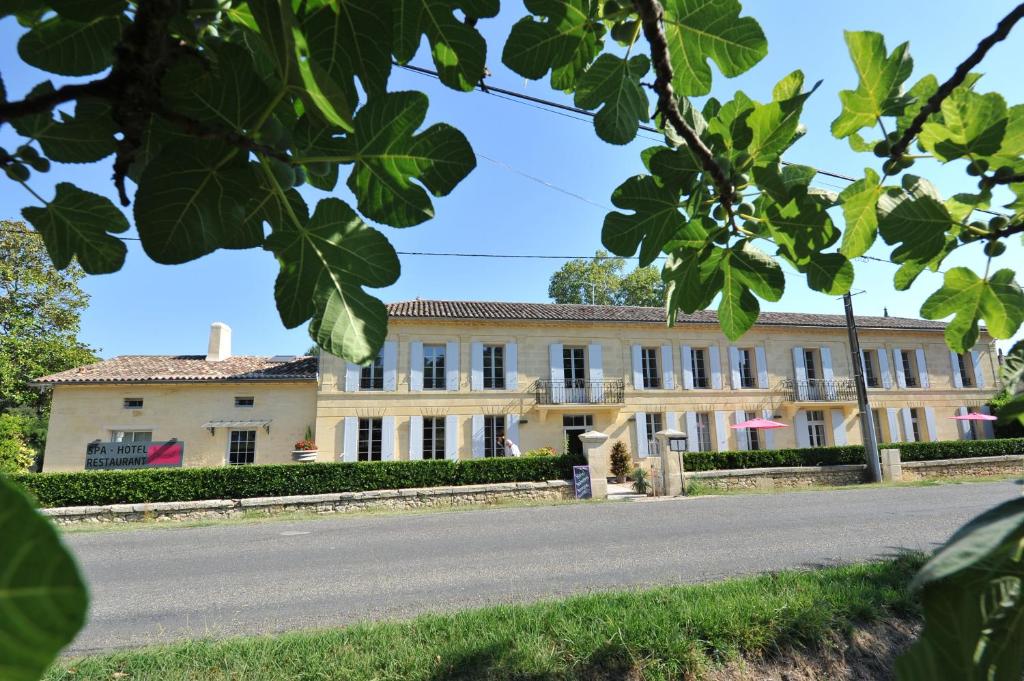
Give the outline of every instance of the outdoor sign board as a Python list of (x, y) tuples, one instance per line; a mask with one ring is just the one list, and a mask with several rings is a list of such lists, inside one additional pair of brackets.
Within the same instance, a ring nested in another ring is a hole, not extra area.
[(165, 442), (94, 442), (87, 445), (85, 465), (85, 470), (110, 470), (167, 467), (179, 467), (183, 466), (184, 443), (178, 439)]
[(573, 466), (573, 473), (576, 499), (587, 499), (592, 498), (591, 478), (589, 466)]

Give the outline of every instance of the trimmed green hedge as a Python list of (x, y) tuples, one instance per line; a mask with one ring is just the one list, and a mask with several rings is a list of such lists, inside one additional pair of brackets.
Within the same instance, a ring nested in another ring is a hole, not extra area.
[(24, 474), (9, 476), (31, 493), (42, 507), (51, 507), (223, 499), (331, 493), (406, 488), (562, 479), (572, 479), (572, 466), (582, 463), (569, 457), (504, 458), (462, 461), (402, 461), (363, 463), (326, 463), (306, 465), (260, 465), (195, 468)]
[[(724, 470), (753, 468), (860, 464), (865, 462), (864, 449), (860, 444), (851, 446), (793, 449), (688, 453), (683, 457), (686, 471)], [(902, 462), (1024, 454), (1024, 438), (971, 441), (951, 441), (881, 444), (878, 448), (900, 448)]]

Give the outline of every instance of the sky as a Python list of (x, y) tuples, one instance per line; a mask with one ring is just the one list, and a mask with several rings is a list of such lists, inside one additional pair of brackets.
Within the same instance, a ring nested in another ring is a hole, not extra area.
[[(431, 98), (426, 125), (444, 121), (463, 131), (477, 154), (477, 168), (447, 197), (434, 199), (436, 218), (419, 226), (401, 229), (380, 226), (398, 251), (414, 251), (589, 256), (601, 247), (600, 232), (613, 189), (631, 175), (643, 172), (639, 152), (657, 143), (656, 135), (641, 131), (639, 139), (619, 147), (598, 140), (590, 122), (491, 94), (454, 92), (430, 77), (395, 68), (390, 80), (390, 90), (419, 89)], [(759, 20), (769, 42), (768, 56), (740, 78), (726, 79), (714, 68), (712, 95), (725, 102), (739, 89), (761, 102), (769, 99), (773, 84), (796, 68), (803, 69), (807, 82), (824, 81), (805, 106), (802, 120), (808, 132), (783, 158), (855, 177), (879, 165), (871, 154), (856, 154), (828, 131), (839, 110), (838, 90), (855, 88), (857, 80), (843, 40), (843, 29), (884, 32), (889, 50), (907, 40), (916, 65), (910, 83), (929, 72), (944, 80), (1017, 2), (884, 2), (873, 0), (840, 3), (792, 0), (746, 3), (743, 12)], [(85, 277), (82, 288), (92, 297), (82, 320), (81, 339), (106, 357), (124, 354), (205, 354), (209, 323), (219, 320), (233, 327), (233, 352), (259, 355), (303, 353), (311, 344), (305, 326), (290, 330), (282, 326), (272, 299), (277, 265), (269, 251), (220, 251), (183, 265), (165, 266), (150, 262), (137, 242), (129, 242), (125, 267), (115, 274)], [(402, 276), (391, 288), (370, 290), (386, 302), (416, 298), (546, 302), (550, 274), (565, 261), (414, 256), (401, 256)], [(854, 304), (858, 314), (918, 317), (921, 303), (942, 284), (942, 274), (924, 272), (909, 292), (894, 291), (892, 264), (857, 261)], [(500, 64), (500, 51), (512, 24), (526, 13), (521, 3), (505, 0), (499, 17), (477, 23), (488, 42), (488, 84), (571, 104), (570, 98), (551, 89), (546, 80), (526, 81)], [(1018, 26), (1009, 39), (993, 48), (979, 70), (985, 73), (978, 90), (1002, 92), (1010, 105), (1024, 102), (1024, 84), (1018, 65), (1024, 42), (1024, 26)], [(0, 71), (10, 99), (21, 98), (36, 84), (52, 76), (22, 64), (15, 48), (23, 29), (10, 17), (0, 20)], [(44, 196), (52, 196), (54, 183), (66, 180), (116, 201), (108, 159), (93, 165), (55, 165), (48, 175), (34, 174), (30, 186)], [(842, 314), (842, 300), (808, 290), (801, 276), (790, 274), (782, 301), (762, 304), (762, 309)], [(976, 187), (958, 162), (946, 168), (920, 164), (912, 170), (934, 180), (944, 197)], [(0, 179), (0, 217), (14, 219), (34, 200), (17, 185)], [(943, 270), (960, 264), (982, 272), (986, 263), (979, 244), (961, 249), (943, 264)], [(995, 266), (1020, 270), (1024, 247), (1014, 238)], [(819, 175), (814, 184), (839, 192), (847, 183)], [(425, 41), (412, 63), (432, 67)], [(0, 130), (0, 146), (14, 147), (10, 127)], [(333, 194), (354, 204), (344, 185), (345, 173)], [(879, 240), (868, 255), (886, 258), (889, 249)], [(311, 203), (326, 194), (304, 187), (303, 192)]]

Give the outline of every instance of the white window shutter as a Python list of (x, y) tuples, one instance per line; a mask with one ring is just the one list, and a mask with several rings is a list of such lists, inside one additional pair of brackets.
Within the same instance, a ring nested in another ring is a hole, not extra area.
[(663, 345), (661, 348), (662, 370), (663, 377), (662, 384), (664, 389), (674, 389), (674, 369), (672, 345)]
[(602, 345), (598, 343), (588, 345), (589, 380), (593, 382), (599, 382), (604, 380), (603, 365), (603, 356)]
[(847, 439), (845, 427), (845, 421), (844, 414), (842, 409), (832, 409), (830, 412), (834, 446), (843, 446), (847, 444)]
[(459, 430), (458, 432), (459, 420), (459, 416), (450, 414), (445, 416), (445, 459), (455, 461), (459, 460), (458, 450)]
[[(774, 440), (774, 429), (764, 429), (760, 431), (762, 437), (764, 448), (770, 450), (775, 449)], [(772, 420), (773, 414), (772, 409), (764, 409), (762, 413), (763, 419)]]
[(643, 391), (644, 387), (642, 369), (641, 346), (634, 343), (631, 347), (631, 358), (633, 382), (634, 389)]
[(343, 447), (342, 460), (348, 462), (354, 462), (358, 460), (358, 418), (354, 416), (348, 416), (344, 418)]
[[(983, 421), (982, 423), (985, 436), (986, 439), (992, 439), (995, 437), (994, 432), (993, 422), (989, 421)], [(987, 415), (991, 415), (991, 411), (989, 405), (982, 405), (979, 409), (980, 412)]]
[(385, 341), (382, 352), (383, 376), (383, 390), (392, 392), (397, 390), (397, 366), (398, 346), (396, 341)]
[(924, 408), (928, 438), (929, 443), (938, 441), (937, 430), (937, 426), (935, 418), (934, 410), (931, 406)]
[[(972, 440), (972, 430), (969, 421), (963, 420), (958, 420), (957, 424), (961, 440)], [(969, 412), (968, 407), (958, 407), (955, 413), (959, 416), (966, 416)]]
[(930, 385), (929, 375), (927, 367), (926, 358), (923, 348), (917, 348), (916, 353), (920, 387), (929, 389)]
[(806, 448), (810, 447), (810, 438), (808, 429), (807, 412), (801, 409), (796, 412), (794, 420), (795, 426), (795, 439), (798, 448)]
[(887, 418), (890, 438), (890, 442), (895, 443), (902, 442), (903, 438), (901, 432), (898, 415), (900, 409), (894, 408), (886, 408)]
[(906, 388), (906, 380), (902, 358), (902, 349), (897, 347), (892, 349), (894, 369), (896, 376), (896, 383), (898, 388)]
[(979, 352), (972, 350), (970, 353), (974, 371), (976, 388), (981, 389), (985, 389), (985, 384), (983, 367), (981, 361), (981, 356)]
[(478, 414), (472, 416), (472, 458), (484, 458), (485, 454), (484, 447), (484, 416)]
[(711, 380), (712, 388), (716, 390), (721, 390), (723, 386), (721, 372), (720, 353), (717, 345), (711, 345), (709, 348), (709, 362), (711, 366)]
[(728, 451), (729, 447), (729, 443), (728, 412), (724, 411), (715, 411), (715, 424), (717, 451)]
[(635, 415), (635, 430), (637, 442), (637, 457), (644, 458), (649, 455), (649, 445), (647, 437), (647, 414), (644, 412), (637, 412)]
[(390, 461), (395, 459), (395, 416), (382, 416), (382, 428), (381, 461)]
[(954, 388), (963, 388), (963, 384), (962, 377), (959, 365), (959, 358), (957, 352), (950, 351), (949, 353), (951, 369), (951, 381)]
[(550, 395), (553, 403), (559, 403), (564, 401), (565, 390), (564, 388), (565, 380), (563, 350), (563, 345), (560, 343), (553, 343), (549, 345), (549, 366), (551, 386), (550, 389)]
[[(747, 429), (732, 429), (735, 435), (737, 446), (737, 450), (746, 451), (749, 447)], [(734, 425), (738, 425), (746, 420), (746, 413), (742, 410), (736, 410), (734, 413)]]
[(516, 342), (510, 342), (505, 345), (505, 389), (514, 391), (518, 390), (518, 355)]
[(879, 365), (879, 370), (881, 377), (881, 384), (884, 389), (890, 389), (892, 386), (892, 381), (889, 369), (888, 354), (885, 348), (879, 348), (876, 352)]
[(904, 439), (907, 442), (912, 442), (916, 441), (914, 438), (911, 407), (905, 407), (900, 409), (902, 420)]
[(446, 345), (445, 365), (446, 369), (446, 390), (451, 391), (458, 391), (460, 386), (460, 345), (458, 341), (449, 341)]
[(834, 379), (834, 374), (830, 347), (822, 346), (819, 350), (822, 367), (822, 377), (826, 382), (831, 383)]
[(505, 433), (506, 437), (522, 449), (519, 437), (519, 432), (520, 414), (507, 414), (505, 421)]
[(680, 422), (679, 424), (678, 412), (665, 412), (665, 422), (664, 426), (666, 430), (679, 431)]
[(757, 369), (757, 384), (759, 389), (769, 389), (769, 377), (766, 358), (766, 352), (764, 346), (757, 346), (755, 350)]
[(794, 347), (792, 350), (794, 370), (794, 376), (796, 383), (796, 389), (797, 399), (806, 400), (809, 392), (807, 384), (807, 377), (805, 357), (803, 347)]
[(420, 341), (413, 341), (409, 343), (410, 351), (410, 391), (415, 392), (419, 392), (423, 390), (423, 343)]
[(685, 413), (685, 426), (687, 437), (687, 450), (691, 452), (695, 452), (699, 451), (699, 440), (697, 422), (697, 413), (690, 411)]
[(741, 387), (741, 383), (739, 367), (739, 353), (737, 348), (733, 346), (728, 346), (728, 358), (730, 374), (730, 384), (732, 389), (738, 389)]
[(683, 387), (684, 390), (690, 390), (694, 388), (693, 366), (692, 355), (692, 348), (688, 345), (682, 345), (680, 350)]
[(421, 460), (423, 457), (423, 417), (420, 415), (412, 415), (409, 421), (409, 441), (408, 448), (409, 460)]
[(345, 392), (355, 392), (359, 390), (361, 373), (361, 366), (354, 364), (350, 362), (346, 362), (345, 387)]
[(475, 341), (471, 343), (471, 361), (470, 384), (470, 389), (474, 391), (483, 390), (483, 343)]

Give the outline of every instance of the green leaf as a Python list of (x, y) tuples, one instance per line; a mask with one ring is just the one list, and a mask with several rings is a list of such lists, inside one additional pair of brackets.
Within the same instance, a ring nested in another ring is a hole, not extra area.
[(84, 76), (102, 71), (113, 63), (113, 49), (120, 37), (123, 20), (119, 17), (101, 16), (86, 22), (79, 22), (55, 16), (44, 21), (22, 36), (18, 43), (18, 54), (26, 63), (49, 72), (69, 76)]
[(281, 268), (275, 287), (275, 296), (282, 320), (289, 329), (300, 324), (312, 315), (311, 335), (325, 350), (361, 364), (377, 355), (386, 335), (387, 317), (383, 303), (362, 291), (362, 286), (381, 287), (394, 283), (399, 275), (400, 267), (396, 253), (384, 235), (366, 225), (347, 204), (340, 200), (331, 198), (320, 201), (309, 224), (286, 223), (276, 227), (266, 243), (278, 258)]
[(958, 86), (941, 104), (942, 119), (925, 121), (918, 139), (923, 147), (941, 160), (949, 161), (965, 156), (986, 156), (997, 153), (1000, 149), (1007, 126), (1008, 116), (1005, 100), (998, 93), (980, 94)]
[(277, 0), (247, 0), (249, 13), (270, 53), (273, 57), (277, 76), (281, 84), (289, 84), (294, 82), (298, 63), (294, 32), (295, 22), (291, 3)]
[(730, 249), (729, 262), (733, 276), (756, 295), (766, 300), (774, 302), (780, 300), (785, 288), (785, 279), (781, 268), (775, 260), (752, 245), (749, 240), (743, 239), (739, 245)]
[(673, 69), (673, 84), (678, 94), (689, 96), (705, 95), (710, 92), (712, 76), (707, 60), (713, 60), (723, 75), (732, 78), (750, 69), (767, 54), (767, 42), (760, 26), (752, 17), (740, 17), (741, 5), (737, 0), (667, 0), (664, 4), (664, 27)]
[(900, 95), (901, 84), (910, 76), (913, 66), (907, 43), (903, 43), (887, 55), (883, 34), (868, 31), (858, 32), (847, 31), (843, 33), (860, 82), (856, 90), (844, 90), (839, 93), (843, 111), (832, 123), (832, 134), (838, 138), (846, 137), (865, 127), (873, 127), (881, 116), (900, 115), (908, 100)]
[(673, 323), (678, 312), (692, 313), (707, 308), (722, 288), (723, 281), (722, 270), (720, 265), (726, 249), (709, 246), (703, 249), (687, 248), (678, 248), (673, 250), (668, 257), (662, 273), (662, 279), (667, 283), (666, 298), (668, 309), (668, 319)]
[(87, 590), (72, 556), (64, 546), (51, 522), (37, 512), (28, 499), (13, 483), (0, 474), (0, 614), (0, 677), (8, 681), (35, 681), (42, 676), (61, 650), (71, 641), (84, 624), (88, 602)]
[(575, 97), (575, 106), (587, 109), (601, 108), (594, 117), (595, 130), (601, 139), (612, 144), (625, 144), (631, 141), (636, 135), (640, 122), (649, 121), (648, 100), (640, 85), (640, 79), (648, 72), (650, 64), (648, 58), (642, 55), (635, 56), (627, 61), (611, 54), (602, 54), (583, 75), (577, 86)]
[(597, 18), (601, 3), (597, 0), (525, 0), (526, 9), (532, 14), (543, 18), (538, 20), (530, 16), (520, 19), (512, 28), (503, 48), (502, 62), (519, 75), (533, 80), (540, 79), (550, 70), (552, 87), (559, 90), (570, 91), (576, 88), (577, 83), (586, 68), (600, 54), (603, 44), (604, 27)]
[(1003, 165), (1013, 165), (1020, 161), (1020, 156), (1024, 155), (1024, 104), (1012, 106), (1007, 112), (1007, 122), (1004, 136), (998, 152), (987, 157), (994, 168)]
[(870, 168), (865, 168), (865, 177), (852, 183), (839, 194), (839, 200), (843, 211), (845, 226), (840, 252), (848, 258), (858, 257), (867, 252), (875, 240), (878, 228), (877, 203), (883, 192), (878, 174)]
[(976, 343), (979, 335), (978, 322), (984, 319), (989, 334), (995, 338), (1011, 338), (1024, 320), (1024, 294), (1014, 280), (1014, 271), (1007, 269), (998, 270), (989, 280), (982, 279), (966, 267), (956, 267), (946, 272), (943, 287), (931, 295), (922, 305), (921, 314), (926, 319), (939, 319), (955, 314), (953, 321), (946, 325), (945, 336), (947, 345), (957, 353), (968, 352)]
[(644, 150), (641, 155), (649, 171), (664, 185), (678, 192), (690, 187), (703, 170), (701, 164), (686, 145), (672, 149), (664, 146), (652, 147)]
[(345, 90), (352, 89), (355, 102), (353, 76), (358, 76), (364, 90), (372, 96), (385, 92), (391, 69), (392, 16), (390, 3), (381, 3), (376, 0), (341, 0), (321, 6), (302, 19), (302, 28), (306, 38), (310, 59), (317, 63), (321, 70), (336, 83), (344, 83)]
[(84, 271), (90, 274), (104, 274), (116, 271), (122, 267), (126, 253), (125, 243), (109, 233), (124, 233), (129, 227), (127, 220), (118, 208), (107, 198), (82, 190), (71, 183), (57, 183), (55, 198), (45, 207), (28, 207), (23, 209), (22, 214), (42, 235), (54, 266), (59, 269), (65, 269), (75, 257)]
[[(356, 160), (347, 184), (357, 198), (360, 212), (371, 219), (396, 227), (405, 227), (418, 224), (433, 217), (433, 206), (424, 187), (435, 196), (446, 196), (475, 166), (475, 156), (468, 142), (461, 132), (445, 124), (435, 124), (415, 135), (427, 112), (427, 97), (421, 92), (391, 92), (369, 100), (354, 119), (354, 131), (345, 141), (344, 149)], [(422, 187), (410, 181), (415, 179)]]
[(753, 133), (747, 121), (758, 103), (749, 98), (743, 91), (737, 91), (732, 99), (721, 106), (714, 115), (707, 119), (707, 131), (713, 148), (720, 147), (737, 153), (748, 148), (753, 137)]
[(605, 216), (602, 232), (602, 242), (611, 252), (621, 256), (631, 256), (640, 248), (640, 266), (647, 266), (657, 258), (665, 244), (678, 232), (690, 233), (691, 238), (702, 239), (707, 237), (698, 223), (689, 222), (680, 210), (678, 192), (658, 184), (652, 176), (638, 175), (625, 180), (612, 194), (612, 202), (616, 207), (634, 211), (630, 214), (612, 211)]
[[(19, 134), (38, 141), (45, 155), (55, 161), (66, 163), (88, 163), (98, 161), (116, 152), (116, 141), (114, 136), (118, 129), (111, 116), (111, 108), (107, 102), (97, 99), (88, 98), (77, 101), (74, 117), (62, 113), (60, 121), (54, 120), (50, 112), (34, 114), (13, 120), (12, 124)], [(31, 97), (53, 92), (52, 85), (47, 81), (33, 88)]]
[(460, 10), (463, 15), (476, 19), (496, 16), (499, 8), (499, 0), (396, 0), (394, 15), (395, 20), (393, 53), (400, 63), (407, 64), (415, 55), (425, 33), (431, 46), (433, 61), (442, 83), (451, 88), (466, 91), (472, 90), (484, 76), (486, 57), (486, 42), (476, 29), (456, 17), (455, 12)]
[(938, 89), (938, 80), (932, 73), (923, 77), (906, 92), (907, 105), (896, 118), (897, 124), (897, 131), (901, 133), (908, 129), (917, 115), (930, 98)]
[(736, 267), (736, 251), (730, 250), (722, 258), (721, 265), (723, 278), (722, 282), (721, 297), (718, 309), (719, 322), (724, 334), (731, 340), (737, 340), (754, 325), (759, 314), (759, 303), (748, 287), (748, 278), (743, 273), (743, 266)]
[(215, 142), (196, 142), (192, 144), (168, 147), (149, 163), (141, 177), (134, 207), (135, 221), (144, 249), (153, 260), (163, 264), (178, 264), (197, 258), (221, 247), (248, 248), (262, 244), (263, 238), (262, 226), (253, 220), (246, 221), (246, 204), (252, 197), (252, 188), (256, 181), (250, 164), (234, 149)]
[(952, 224), (951, 216), (933, 185), (926, 180), (907, 174), (903, 179), (904, 191), (894, 189), (883, 193), (878, 201), (879, 223), (879, 232), (887, 244), (903, 243), (892, 252), (891, 260), (898, 263), (914, 262), (922, 265), (931, 261), (941, 253), (946, 243), (946, 231)]
[(205, 51), (210, 63), (192, 58), (181, 58), (170, 68), (162, 81), (162, 91), (170, 108), (177, 113), (227, 129), (243, 132), (260, 116), (271, 96), (256, 73), (249, 52), (237, 44), (225, 43)]
[(831, 295), (843, 295), (849, 292), (854, 279), (854, 269), (852, 264), (842, 253), (821, 253), (809, 259), (799, 270), (806, 274), (808, 285), (811, 289)]
[(1024, 340), (1016, 342), (1005, 356), (1000, 373), (1000, 378), (1003, 384), (1004, 391), (1009, 394), (1024, 393)]
[(88, 22), (98, 17), (119, 15), (124, 11), (127, 5), (126, 0), (49, 0), (49, 4), (57, 14), (67, 19), (83, 22)]
[(756, 104), (746, 121), (752, 132), (752, 138), (747, 151), (755, 163), (762, 164), (777, 161), (782, 153), (796, 141), (799, 124), (799, 119), (804, 101), (821, 85), (820, 80), (807, 92), (801, 92), (804, 80), (804, 74), (798, 70), (793, 72), (777, 84), (773, 93), (773, 102), (764, 105)]
[(785, 256), (798, 267), (803, 265), (837, 240), (839, 235), (825, 207), (817, 200), (806, 194), (806, 186), (796, 185), (790, 189), (792, 198), (786, 204), (764, 198), (761, 202), (764, 207), (763, 215), (773, 238)]

